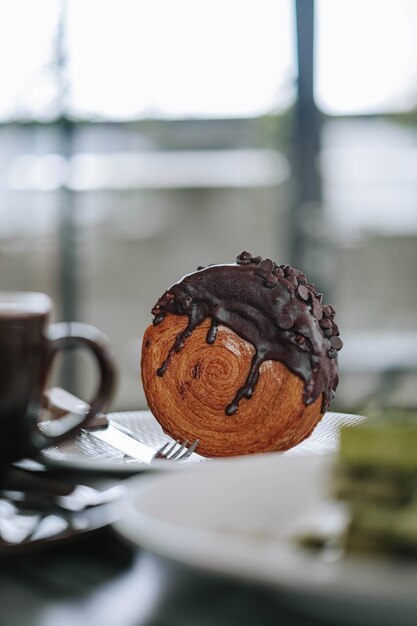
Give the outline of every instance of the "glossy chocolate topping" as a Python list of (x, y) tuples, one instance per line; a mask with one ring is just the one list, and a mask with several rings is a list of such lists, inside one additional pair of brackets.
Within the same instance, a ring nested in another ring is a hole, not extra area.
[(235, 264), (213, 265), (186, 276), (164, 293), (152, 310), (155, 326), (162, 322), (167, 313), (189, 316), (187, 328), (178, 335), (172, 347), (157, 372), (158, 376), (163, 376), (174, 353), (180, 351), (195, 328), (207, 318), (211, 318), (211, 324), (206, 341), (212, 345), (216, 339), (217, 325), (222, 324), (253, 345), (255, 351), (245, 385), (236, 391), (235, 397), (225, 409), (226, 415), (232, 415), (237, 411), (240, 400), (251, 397), (259, 377), (259, 366), (266, 360), (279, 361), (304, 381), (304, 403), (310, 405), (323, 393), (322, 413), (326, 411), (338, 384), (337, 352), (343, 346), (337, 325), (334, 321), (335, 311), (332, 305), (322, 305), (322, 294), (317, 293), (314, 285), (309, 283), (303, 273), (286, 265), (277, 265), (269, 259), (254, 257), (247, 252), (243, 252), (238, 256)]

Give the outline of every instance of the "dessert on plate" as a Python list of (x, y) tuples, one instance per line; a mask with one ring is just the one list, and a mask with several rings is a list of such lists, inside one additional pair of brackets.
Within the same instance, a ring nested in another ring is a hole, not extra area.
[(299, 270), (242, 251), (234, 263), (208, 266), (186, 276), (167, 290), (153, 307), (154, 323), (148, 327), (143, 338), (141, 368), (144, 390), (150, 409), (166, 433), (176, 439), (199, 440), (198, 453), (208, 456), (227, 456), (289, 449), (309, 436), (329, 406), (338, 383), (338, 352), (343, 345), (335, 319), (335, 309), (322, 301), (323, 297)]

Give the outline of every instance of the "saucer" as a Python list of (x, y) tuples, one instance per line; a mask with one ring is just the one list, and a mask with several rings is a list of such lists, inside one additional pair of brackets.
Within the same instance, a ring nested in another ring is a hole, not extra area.
[[(151, 465), (139, 462), (135, 463), (125, 463), (123, 454), (109, 445), (81, 432), (75, 439), (58, 445), (49, 447), (42, 451), (38, 457), (41, 462), (48, 466), (85, 471), (108, 472), (129, 475), (138, 472), (173, 469), (207, 461), (208, 459), (195, 453), (190, 456), (187, 460), (179, 463), (174, 461), (155, 461)], [(336, 450), (338, 446), (340, 427), (347, 425), (353, 425), (363, 420), (362, 416), (340, 413), (328, 412), (323, 417), (311, 436), (287, 452), (277, 454), (288, 456), (294, 456), (310, 454), (327, 454)], [(156, 451), (168, 442), (174, 442), (171, 438), (165, 434), (157, 421), (150, 411), (144, 411), (117, 412), (108, 414), (109, 421), (123, 425), (133, 431), (140, 441), (153, 447)]]

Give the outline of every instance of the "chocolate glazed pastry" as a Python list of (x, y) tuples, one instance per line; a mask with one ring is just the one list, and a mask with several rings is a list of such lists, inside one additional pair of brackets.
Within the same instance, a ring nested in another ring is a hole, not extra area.
[(301, 272), (286, 265), (276, 265), (273, 261), (241, 252), (235, 264), (210, 266), (188, 275), (165, 292), (153, 308), (154, 322), (145, 333), (142, 350), (142, 379), (149, 406), (165, 431), (174, 438), (200, 441), (198, 452), (210, 456), (224, 456), (287, 449), (297, 444), (310, 434), (328, 407), (338, 383), (337, 353), (343, 345), (334, 319), (335, 311), (332, 306), (322, 304), (322, 296)]

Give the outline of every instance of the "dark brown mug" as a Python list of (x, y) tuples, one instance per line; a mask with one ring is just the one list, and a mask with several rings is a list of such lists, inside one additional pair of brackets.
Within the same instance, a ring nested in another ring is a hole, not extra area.
[[(75, 433), (110, 402), (115, 386), (115, 370), (108, 341), (102, 333), (90, 325), (77, 323), (48, 324), (52, 304), (48, 295), (31, 292), (0, 292), (0, 470), (13, 461), (32, 455), (46, 446), (51, 445)], [(98, 364), (100, 379), (95, 397), (90, 401), (91, 409), (88, 414), (65, 416), (60, 420), (38, 425), (42, 414), (43, 394), (54, 357), (59, 350), (83, 345), (92, 351)]]

